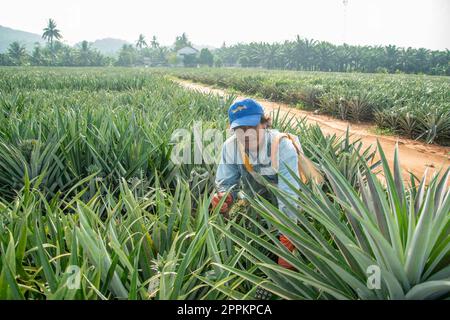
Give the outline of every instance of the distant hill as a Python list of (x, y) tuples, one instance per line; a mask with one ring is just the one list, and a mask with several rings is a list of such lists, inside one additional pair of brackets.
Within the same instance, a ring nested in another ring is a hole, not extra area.
[(100, 51), (102, 54), (110, 56), (117, 54), (117, 53), (121, 48), (124, 44), (128, 44), (130, 43), (124, 40), (112, 38), (106, 38), (104, 39), (100, 39), (95, 41), (91, 43), (91, 47), (96, 49)]
[(11, 42), (17, 41), (26, 46), (27, 50), (31, 52), (36, 42), (45, 43), (45, 42), (40, 35), (28, 32), (17, 30), (11, 28), (5, 27), (0, 25), (0, 53), (6, 52)]

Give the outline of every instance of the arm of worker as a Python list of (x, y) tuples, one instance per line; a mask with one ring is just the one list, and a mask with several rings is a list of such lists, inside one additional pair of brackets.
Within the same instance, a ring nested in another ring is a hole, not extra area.
[(231, 190), (231, 194), (233, 198), (233, 202), (237, 197), (237, 193), (239, 190), (240, 179), (241, 177), (239, 169), (236, 158), (237, 158), (236, 149), (234, 146), (229, 143), (225, 143), (222, 148), (219, 165), (218, 166), (216, 175), (215, 184), (217, 192), (226, 192)]
[[(299, 176), (298, 167), (298, 155), (294, 146), (289, 139), (284, 138), (280, 141), (278, 153), (279, 152), (278, 158), (279, 160), (278, 181), (278, 185), (279, 189), (291, 196), (295, 198), (298, 197), (296, 193), (286, 181), (287, 180), (294, 188), (298, 190), (299, 186), (297, 179), (292, 175), (288, 168), (292, 171), (294, 175)], [(295, 213), (278, 197), (278, 208), (293, 220), (297, 221)], [(295, 201), (296, 200), (288, 199), (289, 203), (298, 210), (300, 209)]]

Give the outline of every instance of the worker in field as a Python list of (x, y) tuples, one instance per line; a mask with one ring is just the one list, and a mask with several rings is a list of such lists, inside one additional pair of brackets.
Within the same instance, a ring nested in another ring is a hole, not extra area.
[[(223, 197), (227, 197), (220, 209), (220, 213), (227, 214), (233, 203), (237, 199), (240, 188), (247, 193), (256, 192), (273, 203), (290, 218), (296, 221), (296, 215), (285, 204), (270, 193), (265, 186), (268, 182), (273, 184), (289, 195), (295, 197), (295, 192), (288, 184), (298, 188), (298, 181), (289, 171), (304, 181), (314, 179), (317, 183), (321, 183), (322, 177), (311, 161), (305, 157), (297, 137), (271, 129), (271, 122), (269, 117), (265, 115), (263, 107), (257, 102), (251, 99), (245, 99), (232, 104), (228, 111), (230, 129), (233, 130), (233, 135), (225, 141), (222, 150), (220, 162), (217, 169), (216, 182), (217, 193), (212, 197), (212, 206), (217, 207)], [(279, 235), (279, 241), (291, 252), (296, 248), (285, 235)], [(291, 265), (279, 256), (278, 264), (286, 268), (292, 269)]]

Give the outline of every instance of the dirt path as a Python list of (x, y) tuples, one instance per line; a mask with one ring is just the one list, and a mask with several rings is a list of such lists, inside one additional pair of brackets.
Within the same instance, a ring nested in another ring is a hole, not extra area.
[[(297, 109), (285, 104), (262, 99), (257, 99), (264, 107), (266, 111), (272, 111), (280, 109), (280, 115), (282, 116), (288, 113), (295, 116), (302, 117), (306, 117), (307, 122), (312, 123), (317, 123), (325, 134), (335, 134), (340, 137), (345, 133), (348, 126), (352, 139), (361, 139), (364, 147), (375, 146), (378, 139), (382, 146), (388, 161), (392, 164), (394, 156), (394, 149), (397, 142), (398, 144), (401, 164), (405, 181), (409, 181), (409, 176), (408, 172), (412, 172), (418, 177), (422, 177), (427, 167), (429, 174), (444, 168), (444, 170), (450, 166), (450, 147), (431, 145), (405, 138), (390, 136), (384, 136), (375, 134), (375, 126), (367, 124), (356, 124), (323, 115), (317, 115), (311, 112)], [(175, 81), (185, 88), (199, 91), (203, 93), (213, 93), (223, 95), (227, 94), (226, 90), (217, 89), (204, 85), (183, 80), (177, 79)], [(242, 99), (244, 96), (238, 96), (237, 99)]]

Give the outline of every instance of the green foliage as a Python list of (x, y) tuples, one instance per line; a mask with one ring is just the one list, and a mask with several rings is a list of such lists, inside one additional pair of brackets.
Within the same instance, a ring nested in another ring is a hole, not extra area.
[(176, 37), (176, 39), (174, 43), (174, 51), (178, 51), (180, 49), (187, 46), (192, 46), (192, 44), (188, 39), (188, 38), (187, 34), (183, 32), (182, 35)]
[(104, 57), (99, 51), (92, 49), (87, 41), (83, 41), (79, 46), (74, 48), (55, 41), (52, 48), (48, 45), (44, 47), (37, 43), (30, 55), (23, 46), (15, 42), (11, 44), (6, 57), (0, 60), (0, 65), (9, 65), (22, 66), (30, 64), (34, 66), (105, 66), (111, 64), (111, 58)]
[[(120, 193), (116, 195), (99, 192), (87, 202), (82, 201), (82, 193), (72, 195), (70, 202), (55, 198), (48, 201), (39, 190), (39, 179), (31, 181), (25, 176), (25, 186), (12, 204), (0, 203), (0, 237), (1, 249), (0, 276), (0, 298), (5, 299), (114, 299), (199, 299), (208, 297), (221, 298), (226, 297), (206, 284), (214, 271), (209, 269), (210, 260), (234, 264), (228, 256), (235, 257), (229, 252), (213, 253), (213, 248), (223, 247), (227, 240), (218, 236), (208, 237), (213, 231), (208, 224), (208, 203), (206, 198), (199, 198), (196, 203), (195, 215), (191, 214), (192, 200), (188, 185), (180, 182), (172, 195), (160, 189), (155, 189), (137, 198), (136, 190), (123, 180), (120, 185)], [(218, 280), (225, 275), (215, 274), (214, 279)]]
[(183, 65), (186, 67), (196, 67), (198, 63), (198, 59), (196, 55), (197, 54), (184, 54), (182, 60), (183, 58)]
[[(187, 93), (171, 82), (141, 71), (115, 69), (106, 74), (100, 69), (86, 72), (82, 69), (51, 71), (36, 69), (31, 72), (15, 72), (11, 70), (1, 70), (0, 87), (3, 93), (0, 97), (0, 189), (7, 195), (12, 196), (21, 186), (23, 174), (27, 169), (31, 179), (45, 172), (41, 187), (52, 195), (70, 189), (73, 183), (95, 172), (107, 190), (114, 190), (121, 178), (143, 180), (147, 183), (152, 183), (157, 171), (167, 183), (177, 175), (189, 178), (191, 167), (175, 168), (169, 160), (171, 149), (171, 135), (174, 130), (180, 128), (189, 129), (195, 120), (205, 119), (205, 125), (211, 123), (225, 127), (224, 104), (229, 102), (194, 93)], [(194, 104), (201, 112), (186, 113), (186, 108), (193, 108)]]
[(200, 65), (212, 67), (214, 63), (214, 57), (210, 51), (206, 48), (203, 48), (200, 52), (199, 58), (198, 61)]
[[(299, 135), (306, 154), (317, 163), (327, 178), (323, 186), (300, 184), (295, 201), (303, 210), (296, 210), (300, 222), (296, 225), (263, 198), (250, 197), (249, 205), (235, 206), (230, 220), (224, 220), (218, 209), (209, 209), (216, 167), (205, 164), (175, 164), (170, 161), (173, 131), (180, 128), (190, 129), (195, 121), (202, 120), (204, 128), (226, 129), (226, 110), (235, 97), (225, 98), (188, 91), (157, 73), (142, 69), (116, 68), (111, 69), (89, 68), (2, 68), (0, 76), (0, 299), (256, 299), (260, 287), (272, 292), (276, 299), (295, 299), (448, 298), (450, 196), (448, 186), (448, 171), (440, 178), (435, 177), (427, 184), (412, 177), (409, 186), (402, 181), (397, 154), (392, 172), (382, 155), (384, 185), (377, 178), (379, 163), (372, 148), (364, 149), (359, 141), (350, 142), (349, 135), (340, 138), (324, 135), (318, 126), (308, 125), (304, 120), (273, 114), (274, 127)], [(366, 288), (366, 267), (373, 264), (382, 269), (382, 286), (379, 291)], [(283, 248), (274, 237), (279, 230), (287, 235), (298, 248), (292, 254)], [(281, 256), (296, 267), (296, 272), (282, 269), (272, 261)], [(273, 187), (273, 192), (286, 200), (286, 195)]]
[[(209, 297), (224, 298), (224, 294), (209, 287), (206, 282), (226, 277), (210, 266), (210, 261), (236, 264), (234, 250), (225, 238), (213, 234), (209, 225), (209, 195), (212, 187), (213, 167), (206, 165), (174, 165), (169, 161), (172, 130), (190, 127), (195, 120), (203, 119), (206, 125), (225, 127), (224, 109), (231, 101), (185, 91), (170, 81), (144, 72), (116, 69), (110, 72), (84, 69), (56, 70), (35, 69), (31, 72), (23, 69), (1, 70), (0, 139), (0, 187), (2, 195), (0, 202), (0, 244), (2, 260), (0, 264), (0, 297), (11, 299), (101, 299), (118, 298), (141, 299), (197, 299)], [(82, 274), (79, 289), (69, 289), (70, 267), (77, 266)], [(186, 113), (186, 108), (196, 108), (196, 112)], [(217, 253), (219, 247), (228, 249)]]
[(131, 45), (124, 44), (121, 50), (120, 50), (118, 58), (116, 62), (116, 65), (121, 66), (132, 66), (137, 64), (138, 60), (138, 53), (135, 48)]
[(27, 55), (25, 47), (23, 46), (18, 42), (13, 42), (8, 49), (8, 53), (10, 60), (11, 61), (13, 65), (21, 65), (25, 64), (27, 59)]
[[(294, 243), (296, 250), (292, 253), (282, 246), (275, 237), (273, 230), (264, 228), (256, 221), (249, 219), (261, 232), (255, 233), (232, 222), (229, 228), (213, 224), (217, 230), (224, 233), (244, 250), (243, 255), (259, 267), (254, 272), (221, 264), (221, 267), (281, 297), (288, 299), (425, 299), (448, 298), (450, 293), (450, 233), (450, 191), (448, 187), (449, 169), (439, 178), (435, 175), (426, 187), (425, 177), (416, 185), (415, 178), (411, 177), (412, 184), (407, 189), (402, 179), (397, 151), (395, 155), (393, 173), (389, 167), (379, 145), (383, 166), (383, 172), (386, 179), (385, 187), (369, 169), (358, 173), (358, 187), (352, 186), (330, 157), (321, 154), (319, 161), (332, 187), (332, 193), (327, 194), (315, 186), (311, 187), (300, 183), (300, 190), (295, 190), (298, 197), (295, 201), (302, 210), (297, 212), (298, 224), (292, 222), (286, 215), (263, 198), (247, 197), (259, 214), (268, 220)], [(266, 251), (282, 257), (294, 266), (295, 270), (284, 269), (267, 257)], [(379, 272), (380, 280), (379, 287), (368, 287), (372, 273), (376, 268)], [(281, 197), (290, 197), (275, 189), (273, 191)]]
[(450, 50), (439, 51), (422, 48), (401, 48), (394, 45), (381, 46), (337, 45), (328, 42), (302, 38), (298, 36), (293, 40), (289, 40), (282, 43), (253, 42), (249, 43), (241, 43), (229, 46), (224, 45), (214, 53), (223, 61), (226, 66), (236, 66), (260, 68), (313, 71), (388, 73), (416, 73), (438, 75), (450, 75)]

